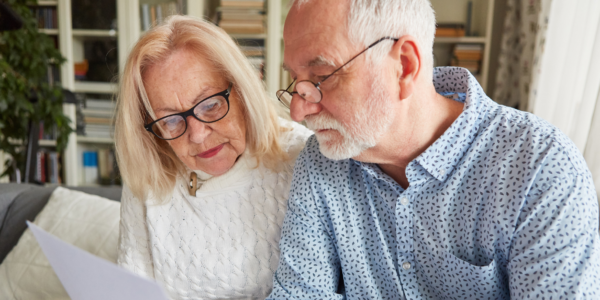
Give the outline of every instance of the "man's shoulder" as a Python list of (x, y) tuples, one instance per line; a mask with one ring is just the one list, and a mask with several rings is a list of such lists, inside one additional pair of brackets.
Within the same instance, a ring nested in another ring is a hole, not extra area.
[(542, 168), (551, 161), (564, 164), (563, 170), (576, 175), (584, 174), (589, 172), (582, 155), (573, 142), (559, 129), (545, 120), (531, 113), (496, 104), (495, 108), (491, 110), (491, 117), (487, 120), (483, 134), (497, 144), (494, 155), (507, 156), (519, 156), (523, 163), (537, 164)]

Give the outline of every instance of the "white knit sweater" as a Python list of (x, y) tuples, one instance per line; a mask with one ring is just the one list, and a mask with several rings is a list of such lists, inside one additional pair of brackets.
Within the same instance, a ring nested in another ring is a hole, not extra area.
[[(272, 289), (273, 274), (278, 266), (280, 233), (285, 213), (295, 159), (312, 132), (298, 124), (281, 120), (283, 125), (294, 129), (281, 135), (282, 148), (287, 151), (291, 159), (279, 174), (261, 165), (255, 169), (256, 161), (244, 153), (226, 174), (210, 178), (203, 182), (195, 197), (189, 195), (186, 178), (179, 178), (170, 200), (147, 199), (143, 202), (133, 196), (130, 190), (125, 186), (122, 194), (120, 234), (118, 262), (121, 266), (145, 277), (153, 278), (162, 285), (172, 299), (264, 299)], [(200, 178), (207, 178), (206, 174), (198, 172)]]

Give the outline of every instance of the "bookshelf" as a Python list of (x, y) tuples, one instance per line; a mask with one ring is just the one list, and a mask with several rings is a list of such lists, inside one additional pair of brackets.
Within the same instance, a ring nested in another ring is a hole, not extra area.
[[(38, 169), (34, 171), (33, 178), (27, 178), (27, 180), (32, 179), (51, 184), (56, 184), (58, 180), (58, 167), (59, 155), (56, 150), (56, 131), (51, 124), (44, 125), (40, 123), (37, 129), (32, 129), (35, 134), (39, 134), (37, 142), (37, 153), (33, 153), (33, 160), (38, 162)], [(59, 48), (59, 34), (58, 1), (38, 1), (35, 3), (26, 3), (33, 16), (37, 21), (37, 30), (42, 33), (50, 37), (54, 42), (55, 47)], [(60, 84), (60, 71), (57, 66), (48, 66), (46, 78), (49, 84)], [(9, 154), (0, 151), (0, 174), (5, 171), (5, 162), (10, 158)], [(9, 140), (10, 145), (23, 146), (24, 144), (23, 140)], [(4, 183), (9, 181), (9, 176), (0, 178), (0, 182)], [(21, 174), (26, 173), (25, 170), (21, 170)], [(49, 179), (52, 175), (52, 180)]]
[[(135, 43), (143, 33), (142, 5), (154, 6), (172, 2), (176, 3), (179, 11), (185, 14), (202, 18), (210, 18), (222, 0), (112, 0), (94, 1), (72, 0), (39, 0), (34, 6), (54, 10), (56, 15), (55, 27), (49, 28), (40, 28), (39, 31), (54, 37), (57, 45), (66, 60), (57, 73), (62, 87), (75, 93), (80, 102), (86, 103), (90, 100), (103, 100), (110, 104), (118, 87), (116, 80), (125, 63), (128, 54)], [(84, 167), (83, 153), (90, 151), (104, 152), (113, 148), (114, 139), (110, 136), (83, 135), (82, 127), (86, 118), (95, 117), (89, 115), (89, 108), (79, 107), (75, 104), (63, 104), (63, 111), (73, 121), (72, 126), (76, 131), (69, 136), (69, 142), (62, 156), (63, 184), (71, 186), (89, 185), (84, 178), (86, 171)], [(247, 40), (260, 40), (265, 51), (264, 65), (264, 82), (271, 96), (280, 88), (281, 81), (282, 33), (282, 0), (264, 0), (265, 22), (265, 31), (260, 33), (232, 33), (231, 36), (241, 44)], [(56, 142), (52, 140), (40, 140), (40, 146), (48, 148), (55, 147)], [(98, 62), (96, 57), (90, 57), (93, 50), (104, 54), (104, 61)], [(102, 117), (112, 120), (112, 113)], [(102, 62), (106, 70), (98, 69)]]
[[(488, 91), (488, 85), (490, 70), (490, 56), (492, 41), (492, 30), (494, 19), (494, 5), (495, 0), (431, 0), (432, 5), (436, 13), (436, 17), (438, 24), (462, 24), (466, 26), (470, 23), (471, 35), (452, 37), (436, 37), (433, 50), (435, 59), (436, 66), (443, 66), (450, 65), (456, 49), (462, 47), (476, 46), (481, 48), (481, 59), (478, 60), (479, 66), (479, 71), (475, 75), (484, 91)], [(470, 22), (468, 21), (469, 17), (469, 2), (472, 2), (471, 7)]]
[[(57, 28), (40, 28), (41, 32), (54, 37), (61, 52), (66, 59), (60, 70), (60, 80), (63, 87), (83, 97), (100, 98), (109, 101), (117, 90), (116, 76), (121, 70), (132, 47), (143, 33), (142, 24), (142, 4), (155, 5), (175, 1), (184, 14), (204, 18), (211, 19), (222, 0), (115, 0), (93, 1), (71, 0), (38, 1), (37, 7), (55, 8), (57, 16)], [(268, 93), (272, 96), (279, 88), (289, 85), (289, 75), (281, 70), (281, 62), (283, 55), (283, 43), (282, 39), (283, 23), (287, 14), (288, 0), (264, 0), (265, 22), (265, 31), (261, 33), (233, 33), (229, 34), (242, 45), (244, 40), (260, 40), (264, 49), (264, 80)], [(489, 73), (492, 24), (494, 16), (494, 0), (472, 0), (472, 22), (473, 36), (447, 37), (439, 37), (435, 39), (434, 49), (437, 65), (449, 65), (454, 47), (461, 44), (477, 44), (483, 46), (480, 72), (476, 77), (486, 91)], [(73, 133), (63, 154), (63, 183), (72, 186), (84, 185), (83, 152), (111, 148), (114, 140), (109, 137), (86, 136)], [(102, 80), (76, 80), (75, 65), (86, 58), (86, 46), (91, 41), (110, 46), (112, 63), (111, 76)], [(114, 11), (114, 15), (109, 22), (101, 22), (105, 27), (74, 25), (74, 16), (82, 14), (77, 8), (82, 2), (89, 3), (101, 3), (101, 7), (110, 6)], [(467, 7), (469, 0), (431, 0), (439, 23), (465, 23), (467, 18)], [(82, 117), (75, 104), (65, 104), (63, 108), (66, 115), (73, 121), (74, 128), (81, 121)], [(40, 142), (45, 147), (55, 147), (55, 141), (45, 141)]]

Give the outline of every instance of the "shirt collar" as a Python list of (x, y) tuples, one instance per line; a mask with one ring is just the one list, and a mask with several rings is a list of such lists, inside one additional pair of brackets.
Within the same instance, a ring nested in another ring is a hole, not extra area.
[(442, 67), (434, 69), (433, 75), (435, 88), (438, 93), (465, 104), (463, 111), (442, 136), (413, 161), (408, 166), (406, 171), (409, 181), (418, 180), (418, 170), (411, 164), (418, 163), (429, 173), (439, 181), (445, 181), (455, 168), (471, 145), (478, 131), (479, 127), (489, 108), (489, 99), (473, 75), (466, 69), (455, 67)]
[[(433, 69), (434, 86), (437, 92), (456, 101), (465, 103), (463, 111), (441, 137), (408, 165), (406, 170), (408, 181), (412, 183), (421, 180), (421, 171), (418, 165), (439, 181), (445, 181), (455, 168), (473, 142), (478, 131), (481, 123), (490, 107), (490, 101), (476, 79), (468, 70), (458, 67), (439, 67)], [(371, 164), (349, 159), (365, 170), (372, 176), (378, 179), (388, 181), (388, 177), (377, 167)]]

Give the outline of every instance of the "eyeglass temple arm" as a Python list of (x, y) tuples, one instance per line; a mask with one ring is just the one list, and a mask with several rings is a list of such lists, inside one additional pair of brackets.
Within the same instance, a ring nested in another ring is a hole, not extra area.
[(329, 75), (322, 80), (317, 84), (317, 88), (319, 84), (324, 81), (330, 77), (334, 74), (352, 61), (363, 53), (376, 45), (381, 42), (388, 39), (393, 40), (396, 42), (400, 39), (397, 38), (389, 37), (384, 37), (376, 41), (370, 45), (365, 49), (353, 57), (348, 61), (340, 67), (338, 68)]

